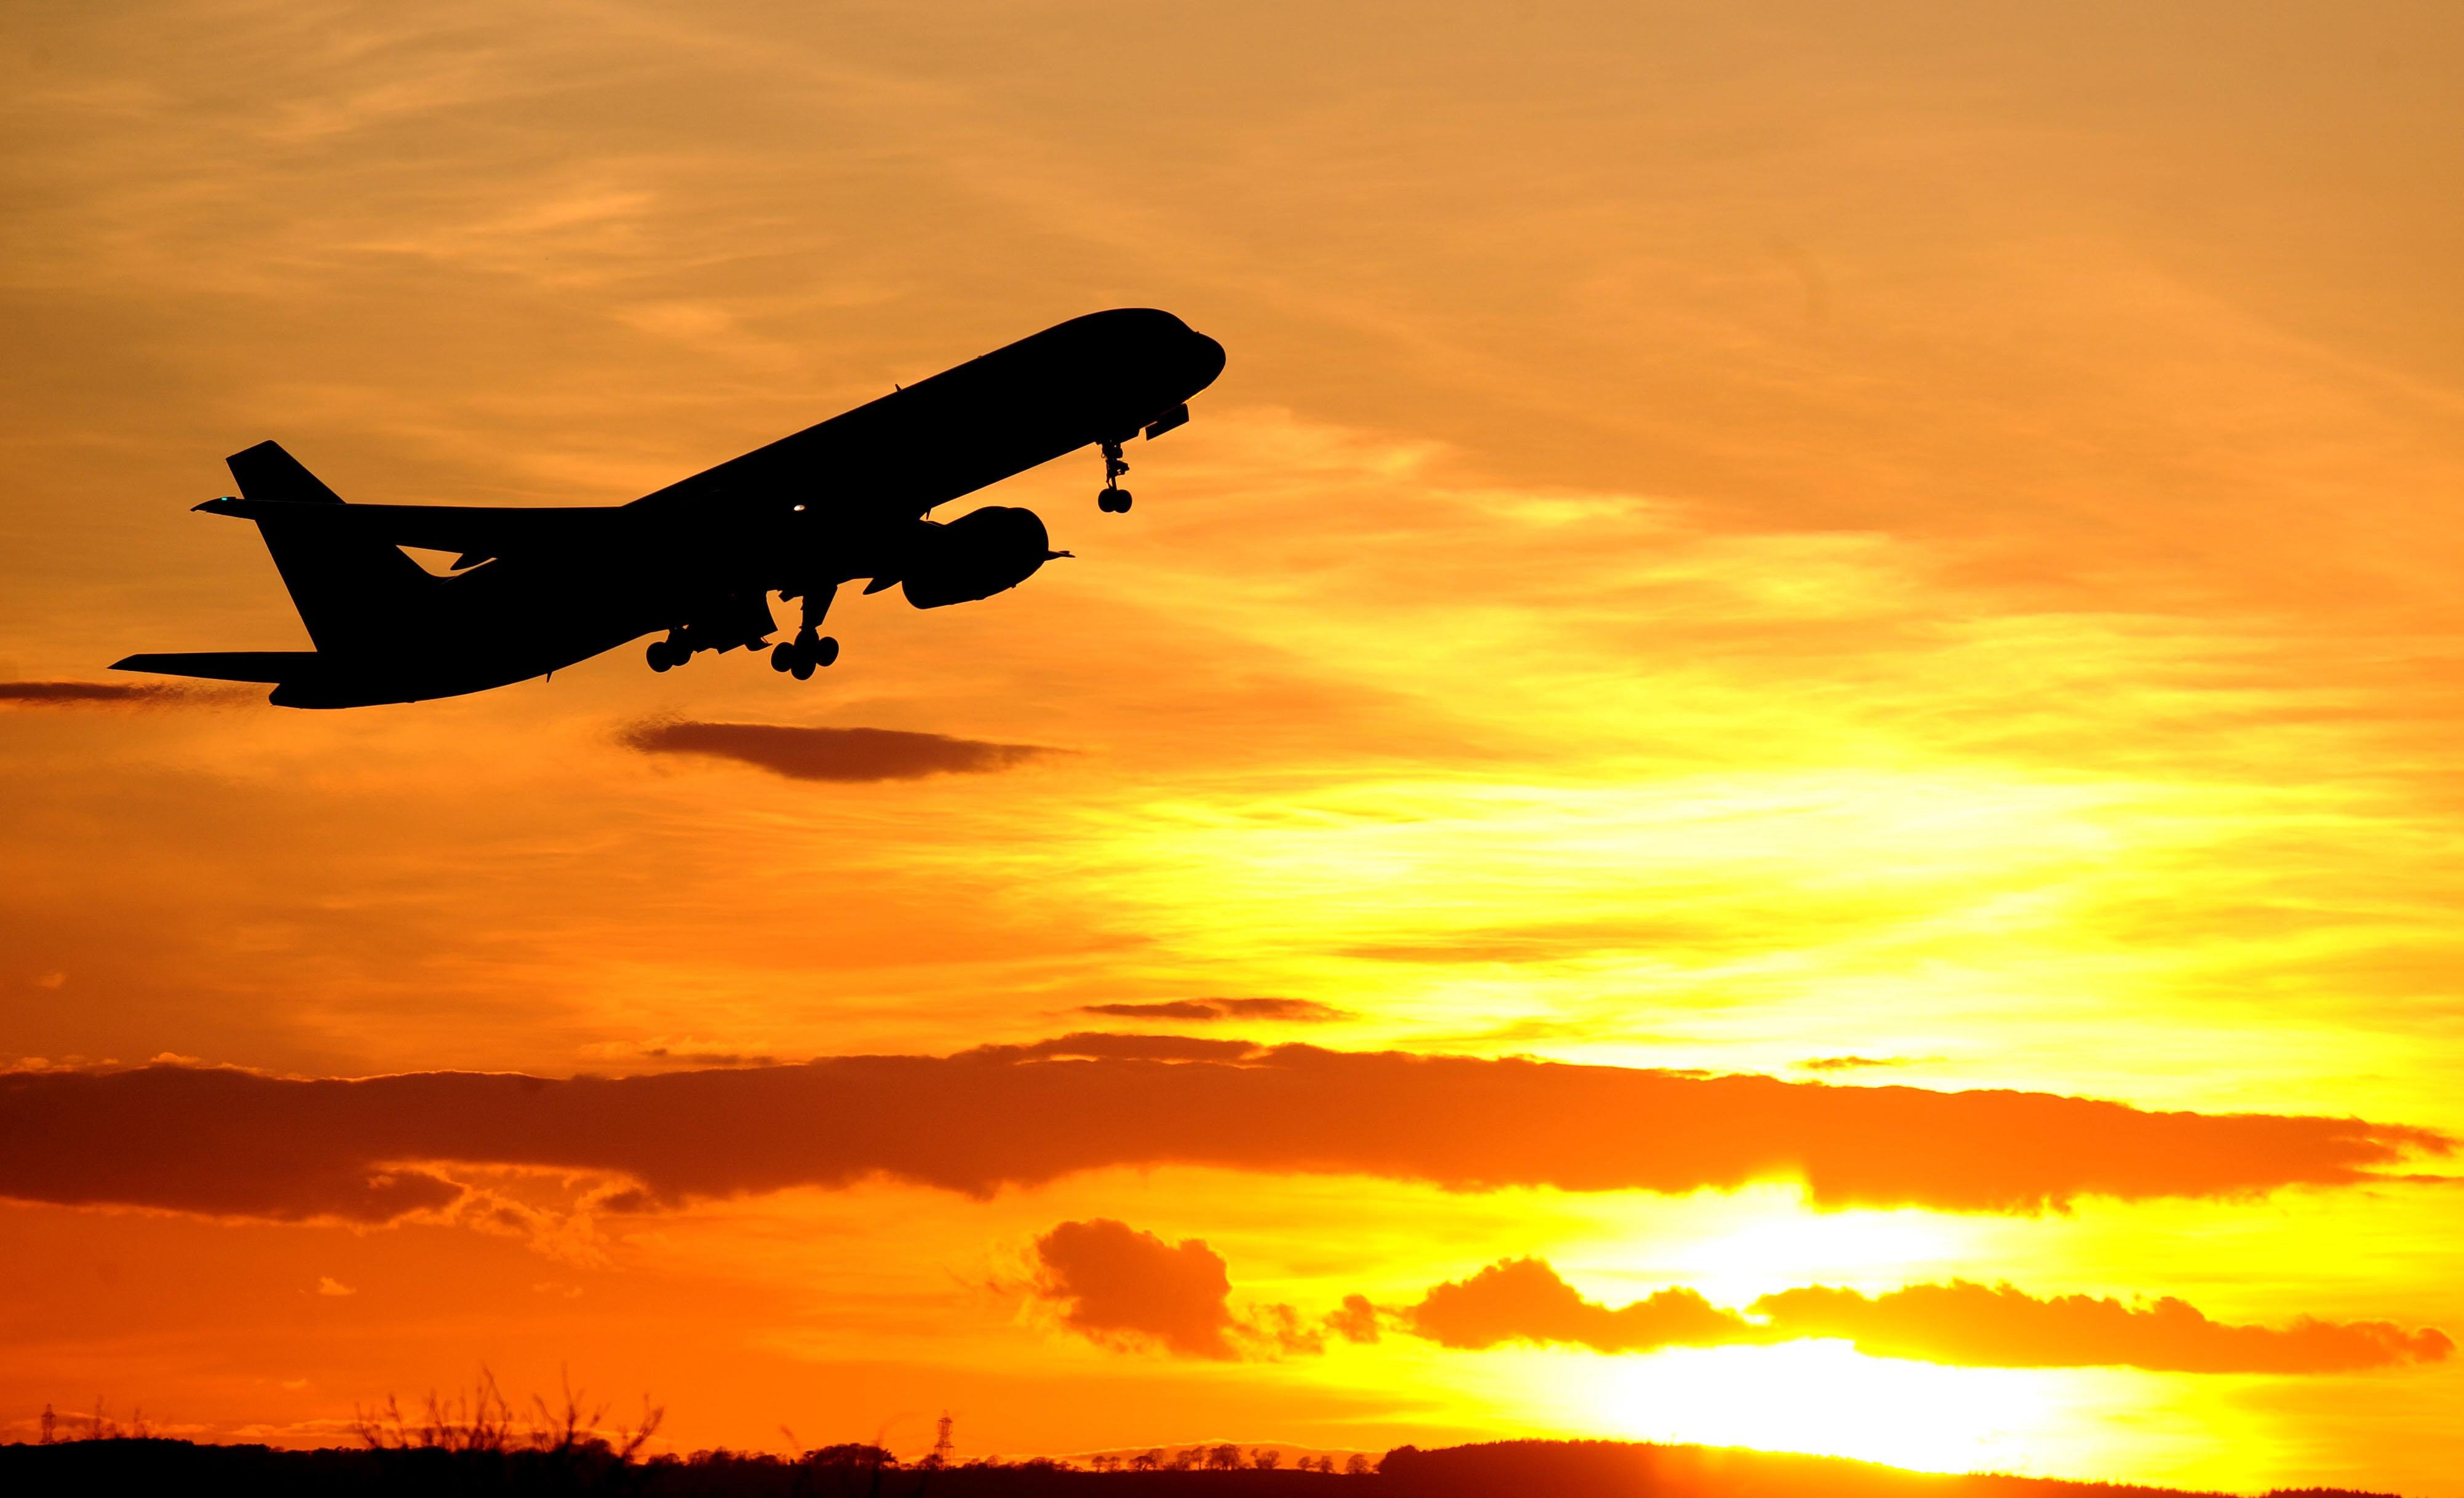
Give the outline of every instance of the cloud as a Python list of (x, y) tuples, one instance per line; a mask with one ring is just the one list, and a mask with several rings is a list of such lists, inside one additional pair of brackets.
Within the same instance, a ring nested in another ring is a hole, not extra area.
[(1833, 1056), (1809, 1058), (1796, 1063), (1801, 1069), (1826, 1073), (1837, 1071), (1889, 1068), (1910, 1064), (1912, 1058), (1895, 1057), (1867, 1057), (1859, 1055), (1848, 1054)]
[(2333, 1323), (2299, 1316), (2283, 1328), (2216, 1323), (2178, 1297), (2138, 1306), (2084, 1295), (2037, 1298), (2006, 1284), (1991, 1287), (1967, 1281), (1912, 1285), (1873, 1297), (1846, 1288), (1804, 1287), (1763, 1296), (1745, 1313), (1713, 1306), (1693, 1289), (1676, 1286), (1616, 1309), (1585, 1298), (1544, 1260), (1528, 1258), (1494, 1263), (1464, 1281), (1441, 1283), (1394, 1318), (1403, 1329), (1450, 1348), (1480, 1350), (1507, 1342), (1574, 1345), (1606, 1354), (1644, 1352), (1662, 1347), (1758, 1344), (1815, 1338), (1845, 1338), (1866, 1355), (1975, 1367), (2129, 1366), (2157, 1371), (2206, 1373), (2320, 1373), (2446, 1360), (2454, 1344), (2434, 1327), (2409, 1332), (2386, 1321)]
[(0, 1196), (62, 1203), (117, 1203), (218, 1214), (378, 1222), (443, 1204), (457, 1193), (440, 1161), (590, 1172), (640, 1187), (639, 1206), (884, 1177), (980, 1196), (1094, 1169), (1181, 1164), (1271, 1173), (1355, 1174), (1472, 1190), (1526, 1185), (1674, 1193), (1798, 1178), (1816, 1205), (2034, 1213), (2080, 1198), (2247, 1197), (2293, 1184), (2347, 1185), (2389, 1180), (2418, 1157), (2448, 1155), (2452, 1141), (2432, 1131), (2342, 1117), (2144, 1112), (2121, 1104), (2043, 1093), (1848, 1087), (1753, 1076), (1684, 1076), (1635, 1068), (1287, 1046), (1232, 1055), (1235, 1041), (1087, 1036), (944, 1056), (848, 1056), (790, 1065), (558, 1080), (510, 1074), (416, 1073), (354, 1080), (301, 1080), (173, 1065), (118, 1070), (58, 1069), (0, 1075)]
[(1606, 1353), (1643, 1351), (1670, 1345), (1710, 1345), (1761, 1339), (1752, 1324), (1736, 1312), (1716, 1308), (1692, 1289), (1671, 1288), (1618, 1309), (1585, 1299), (1543, 1260), (1529, 1258), (1493, 1263), (1467, 1280), (1435, 1286), (1401, 1320), (1415, 1333), (1452, 1348), (1483, 1349), (1509, 1341), (1573, 1343)]
[(178, 706), (241, 695), (228, 690), (201, 689), (156, 683), (99, 683), (54, 680), (0, 682), (0, 704), (45, 707)]
[(1239, 1356), (1230, 1337), (1235, 1322), (1228, 1306), (1230, 1284), (1226, 1262), (1201, 1240), (1188, 1239), (1176, 1245), (1112, 1219), (1063, 1223), (1035, 1242), (1039, 1266), (1038, 1293), (1061, 1306), (1063, 1323), (1100, 1341), (1151, 1339), (1179, 1355), (1228, 1360)]
[(1353, 1343), (1375, 1343), (1381, 1340), (1380, 1319), (1376, 1308), (1363, 1294), (1347, 1294), (1337, 1310), (1324, 1318), (1329, 1331)]
[(1352, 1012), (1312, 1001), (1282, 998), (1260, 997), (1205, 999), (1146, 1002), (1117, 1002), (1083, 1006), (1080, 1012), (1129, 1019), (1201, 1022), (1231, 1018), (1286, 1023), (1325, 1023), (1352, 1018)]
[(1230, 1282), (1226, 1261), (1198, 1238), (1173, 1244), (1113, 1219), (1063, 1223), (1035, 1242), (1038, 1269), (1032, 1292), (1061, 1308), (1063, 1324), (1104, 1345), (1119, 1348), (1155, 1345), (1178, 1355), (1227, 1361), (1252, 1355), (1323, 1352), (1323, 1333), (1305, 1325), (1289, 1305), (1255, 1306), (1247, 1315), (1236, 1315), (1229, 1307)]
[(2179, 1298), (2164, 1297), (2143, 1307), (2080, 1294), (2038, 1299), (2013, 1288), (1957, 1281), (1913, 1285), (1870, 1298), (1853, 1289), (1812, 1286), (1765, 1296), (1751, 1307), (1780, 1334), (1794, 1337), (1844, 1337), (1867, 1354), (1975, 1366), (2060, 1367), (2122, 1364), (2159, 1371), (2306, 1373), (2443, 1361), (2453, 1352), (2453, 1340), (2433, 1327), (2410, 1333), (2385, 1321), (2336, 1323), (2300, 1316), (2283, 1328), (2218, 1323)]
[(932, 734), (862, 727), (838, 728), (684, 720), (656, 720), (634, 724), (619, 737), (626, 746), (647, 754), (684, 754), (734, 760), (795, 780), (857, 782), (918, 779), (940, 774), (982, 774), (998, 772), (1060, 751), (1042, 746), (988, 742)]
[(1162, 1035), (1077, 1032), (1026, 1045), (983, 1046), (963, 1054), (976, 1058), (1010, 1062), (1066, 1057), (1186, 1061), (1199, 1060), (1237, 1061), (1256, 1055), (1262, 1047), (1248, 1041)]
[(1115, 1002), (1082, 1006), (1079, 1012), (1119, 1018), (1175, 1021), (1210, 1021), (1223, 1017), (1221, 1012), (1214, 1003), (1203, 1001), (1172, 1001), (1150, 1002)]

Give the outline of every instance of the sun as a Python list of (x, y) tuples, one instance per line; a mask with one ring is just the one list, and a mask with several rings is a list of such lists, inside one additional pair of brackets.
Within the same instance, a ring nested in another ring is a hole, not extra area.
[(1960, 1368), (1864, 1356), (1842, 1342), (1812, 1341), (1767, 1347), (1669, 1350), (1650, 1356), (1616, 1359), (1552, 1358), (1558, 1396), (1586, 1427), (1624, 1438), (1816, 1452), (1938, 1471), (1991, 1470), (2051, 1476), (2112, 1469), (2114, 1454), (2081, 1445), (2128, 1421), (2117, 1421), (2145, 1392), (2145, 1377), (2108, 1370), (2026, 1370)]

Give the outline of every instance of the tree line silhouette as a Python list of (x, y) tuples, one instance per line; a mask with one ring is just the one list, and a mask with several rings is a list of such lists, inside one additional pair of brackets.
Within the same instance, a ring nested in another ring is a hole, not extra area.
[[(1333, 1498), (2225, 1498), (2162, 1488), (1989, 1474), (1925, 1474), (1840, 1458), (1644, 1443), (1519, 1441), (1424, 1450), (1405, 1444), (1379, 1457), (1307, 1455), (1287, 1464), (1280, 1447), (1218, 1443), (1094, 1455), (1082, 1464), (1047, 1457), (955, 1459), (946, 1421), (931, 1453), (908, 1462), (875, 1441), (829, 1443), (788, 1455), (721, 1449), (648, 1453), (665, 1411), (645, 1399), (636, 1417), (609, 1424), (609, 1404), (589, 1402), (567, 1383), (560, 1398), (513, 1402), (485, 1371), (473, 1390), (449, 1398), (430, 1394), (409, 1414), (392, 1397), (350, 1423), (356, 1445), (305, 1450), (193, 1443), (165, 1436), (138, 1410), (122, 1422), (103, 1409), (62, 1417), (46, 1405), (33, 1441), (0, 1444), (0, 1490), (231, 1491), (274, 1496), (338, 1493), (495, 1495), (605, 1494), (643, 1498), (1175, 1498), (1320, 1493)], [(2335, 1487), (2284, 1487), (2266, 1498), (2396, 1498)]]

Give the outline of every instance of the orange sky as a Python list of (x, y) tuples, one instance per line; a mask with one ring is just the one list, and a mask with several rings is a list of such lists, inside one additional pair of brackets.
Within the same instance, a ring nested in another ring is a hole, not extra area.
[[(987, 604), (919, 613), (887, 593), (833, 613), (845, 658), (807, 685), (734, 655), (654, 676), (629, 648), (540, 682), (451, 702), (307, 715), (214, 689), (94, 703), (0, 685), (0, 1429), (101, 1399), (197, 1434), (326, 1440), (359, 1404), (470, 1380), (659, 1397), (679, 1447), (871, 1438), (914, 1455), (946, 1407), (966, 1455), (1229, 1440), (1340, 1449), (1506, 1433), (1673, 1437), (2007, 1470), (2253, 1488), (2321, 1482), (2464, 1496), (2459, 1062), (2464, 479), (2464, 19), (2447, 5), (1326, 6), (172, 4), (15, 7), (2, 23), (1, 682), (98, 682), (128, 651), (305, 646), (253, 527), (185, 513), (231, 485), (221, 456), (272, 436), (351, 501), (617, 503), (1068, 316), (1117, 304), (1170, 308), (1231, 351), (1189, 428), (1133, 451), (1136, 513), (1099, 517), (1092, 452), (1002, 485), (1077, 556)], [(957, 773), (833, 781), (825, 742), (679, 723), (937, 734)]]

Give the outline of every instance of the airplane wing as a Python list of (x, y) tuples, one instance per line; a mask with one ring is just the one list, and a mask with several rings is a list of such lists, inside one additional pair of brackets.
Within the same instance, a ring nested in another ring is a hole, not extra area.
[(335, 527), (338, 534), (354, 534), (411, 548), (457, 553), (456, 571), (499, 556), (550, 551), (572, 551), (623, 544), (641, 537), (644, 517), (627, 517), (625, 507), (496, 507), (314, 503), (223, 496), (196, 506), (197, 511), (253, 519), (275, 518), (284, 524)]

